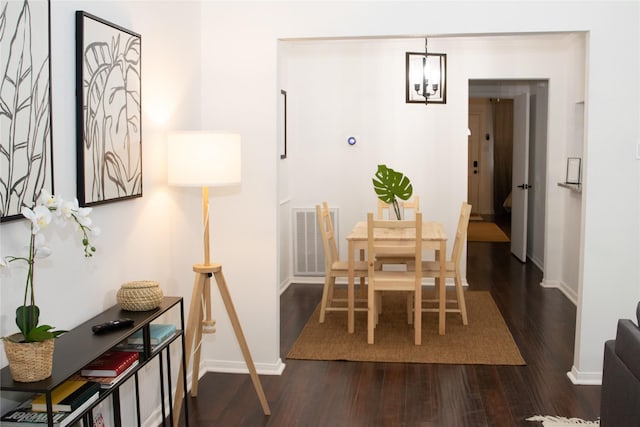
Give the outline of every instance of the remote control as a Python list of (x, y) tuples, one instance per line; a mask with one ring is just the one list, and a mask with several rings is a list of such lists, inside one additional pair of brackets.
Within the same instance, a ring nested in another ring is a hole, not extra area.
[(125, 318), (119, 319), (92, 326), (92, 330), (94, 334), (99, 334), (112, 331), (129, 327), (135, 322), (132, 319)]

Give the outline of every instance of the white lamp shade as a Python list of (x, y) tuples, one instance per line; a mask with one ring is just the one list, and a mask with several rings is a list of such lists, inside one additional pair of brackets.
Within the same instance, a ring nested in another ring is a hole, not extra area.
[(202, 186), (212, 187), (233, 185), (241, 183), (241, 138), (240, 134), (212, 132), (187, 131), (169, 133), (168, 140), (168, 184), (178, 186)]

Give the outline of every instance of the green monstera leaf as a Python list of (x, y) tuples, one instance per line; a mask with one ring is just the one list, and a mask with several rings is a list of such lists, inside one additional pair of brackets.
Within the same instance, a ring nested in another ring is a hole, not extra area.
[(397, 219), (401, 219), (400, 210), (397, 199), (407, 200), (412, 196), (413, 190), (410, 180), (402, 173), (389, 168), (382, 163), (378, 168), (373, 179), (374, 190), (380, 200), (393, 206)]

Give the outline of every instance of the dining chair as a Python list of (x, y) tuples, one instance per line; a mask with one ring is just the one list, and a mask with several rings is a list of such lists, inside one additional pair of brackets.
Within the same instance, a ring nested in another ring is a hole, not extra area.
[[(466, 241), (467, 232), (471, 210), (472, 206), (464, 201), (461, 207), (451, 258), (446, 261), (446, 267), (445, 278), (453, 278), (455, 285), (456, 299), (447, 299), (446, 302), (445, 312), (461, 313), (463, 325), (467, 325), (468, 321), (460, 268), (463, 248)], [(422, 261), (422, 268), (423, 277), (440, 278), (440, 266), (438, 261)], [(438, 306), (439, 300), (437, 294), (439, 290), (436, 287), (436, 298), (432, 299), (424, 298), (422, 302), (422, 312), (438, 312)], [(442, 254), (439, 256), (446, 256), (446, 254)], [(435, 309), (433, 306), (434, 302), (436, 305)]]
[[(421, 308), (422, 294), (421, 280), (422, 276), (422, 215), (419, 211), (414, 220), (384, 220), (374, 219), (373, 213), (368, 213), (367, 220), (367, 249), (368, 287), (367, 309), (368, 313), (367, 320), (368, 330), (367, 341), (370, 345), (374, 343), (374, 331), (379, 319), (381, 292), (400, 291), (413, 294), (414, 305), (413, 310), (414, 341), (416, 345), (421, 345), (421, 326), (422, 312)], [(377, 257), (379, 253), (392, 256), (396, 254), (406, 254), (407, 248), (405, 244), (400, 245), (392, 240), (379, 238), (385, 235), (389, 236), (396, 233), (415, 233), (412, 243), (413, 259), (417, 268), (412, 271), (385, 271), (377, 268)]]
[[(316, 213), (318, 224), (322, 239), (325, 258), (325, 276), (321, 306), (319, 319), (319, 323), (324, 323), (326, 312), (333, 311), (348, 311), (347, 302), (347, 298), (336, 298), (334, 295), (336, 277), (348, 277), (348, 262), (339, 259), (339, 253), (335, 237), (335, 233), (327, 201), (321, 205), (316, 205)], [(355, 261), (354, 270), (354, 276), (361, 278), (361, 287), (368, 274), (366, 261)], [(363, 298), (356, 298), (355, 303), (361, 302), (361, 306), (356, 306), (355, 311), (366, 311), (366, 307), (362, 304), (367, 301)]]
[[(415, 218), (415, 213), (420, 212), (420, 205), (419, 196), (414, 196), (411, 200), (403, 201), (401, 200), (399, 203), (401, 211), (405, 220), (406, 218), (404, 214), (408, 211), (412, 211), (413, 213), (412, 218)], [(377, 219), (394, 219), (395, 214), (391, 212), (392, 207), (387, 203), (377, 198)]]
[[(406, 252), (398, 254), (392, 257), (384, 254), (379, 254), (378, 259), (378, 266), (389, 265), (404, 265), (412, 269), (413, 255), (412, 248), (408, 248)], [(399, 202), (403, 218), (406, 218), (405, 213), (409, 211), (413, 211), (413, 215), (411, 217), (415, 219), (417, 213), (420, 212), (420, 207), (419, 196), (414, 196), (411, 200)], [(395, 218), (392, 208), (389, 204), (378, 199), (377, 219), (388, 219), (390, 220)]]

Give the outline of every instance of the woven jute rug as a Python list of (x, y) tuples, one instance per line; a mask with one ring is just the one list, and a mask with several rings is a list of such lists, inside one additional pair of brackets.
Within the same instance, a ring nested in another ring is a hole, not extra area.
[(510, 242), (509, 238), (502, 229), (492, 222), (469, 222), (467, 233), (467, 240), (474, 242)]
[(288, 359), (363, 361), (418, 363), (505, 365), (525, 365), (524, 361), (498, 309), (489, 292), (465, 291), (469, 324), (464, 327), (459, 314), (447, 313), (446, 335), (438, 335), (437, 313), (423, 313), (422, 336), (422, 345), (415, 346), (413, 327), (407, 323), (406, 296), (398, 292), (384, 294), (382, 298), (382, 311), (375, 332), (375, 344), (367, 344), (367, 312), (355, 312), (355, 331), (352, 335), (347, 332), (347, 312), (327, 312), (323, 325), (319, 323), (319, 305), (316, 309), (288, 354)]

